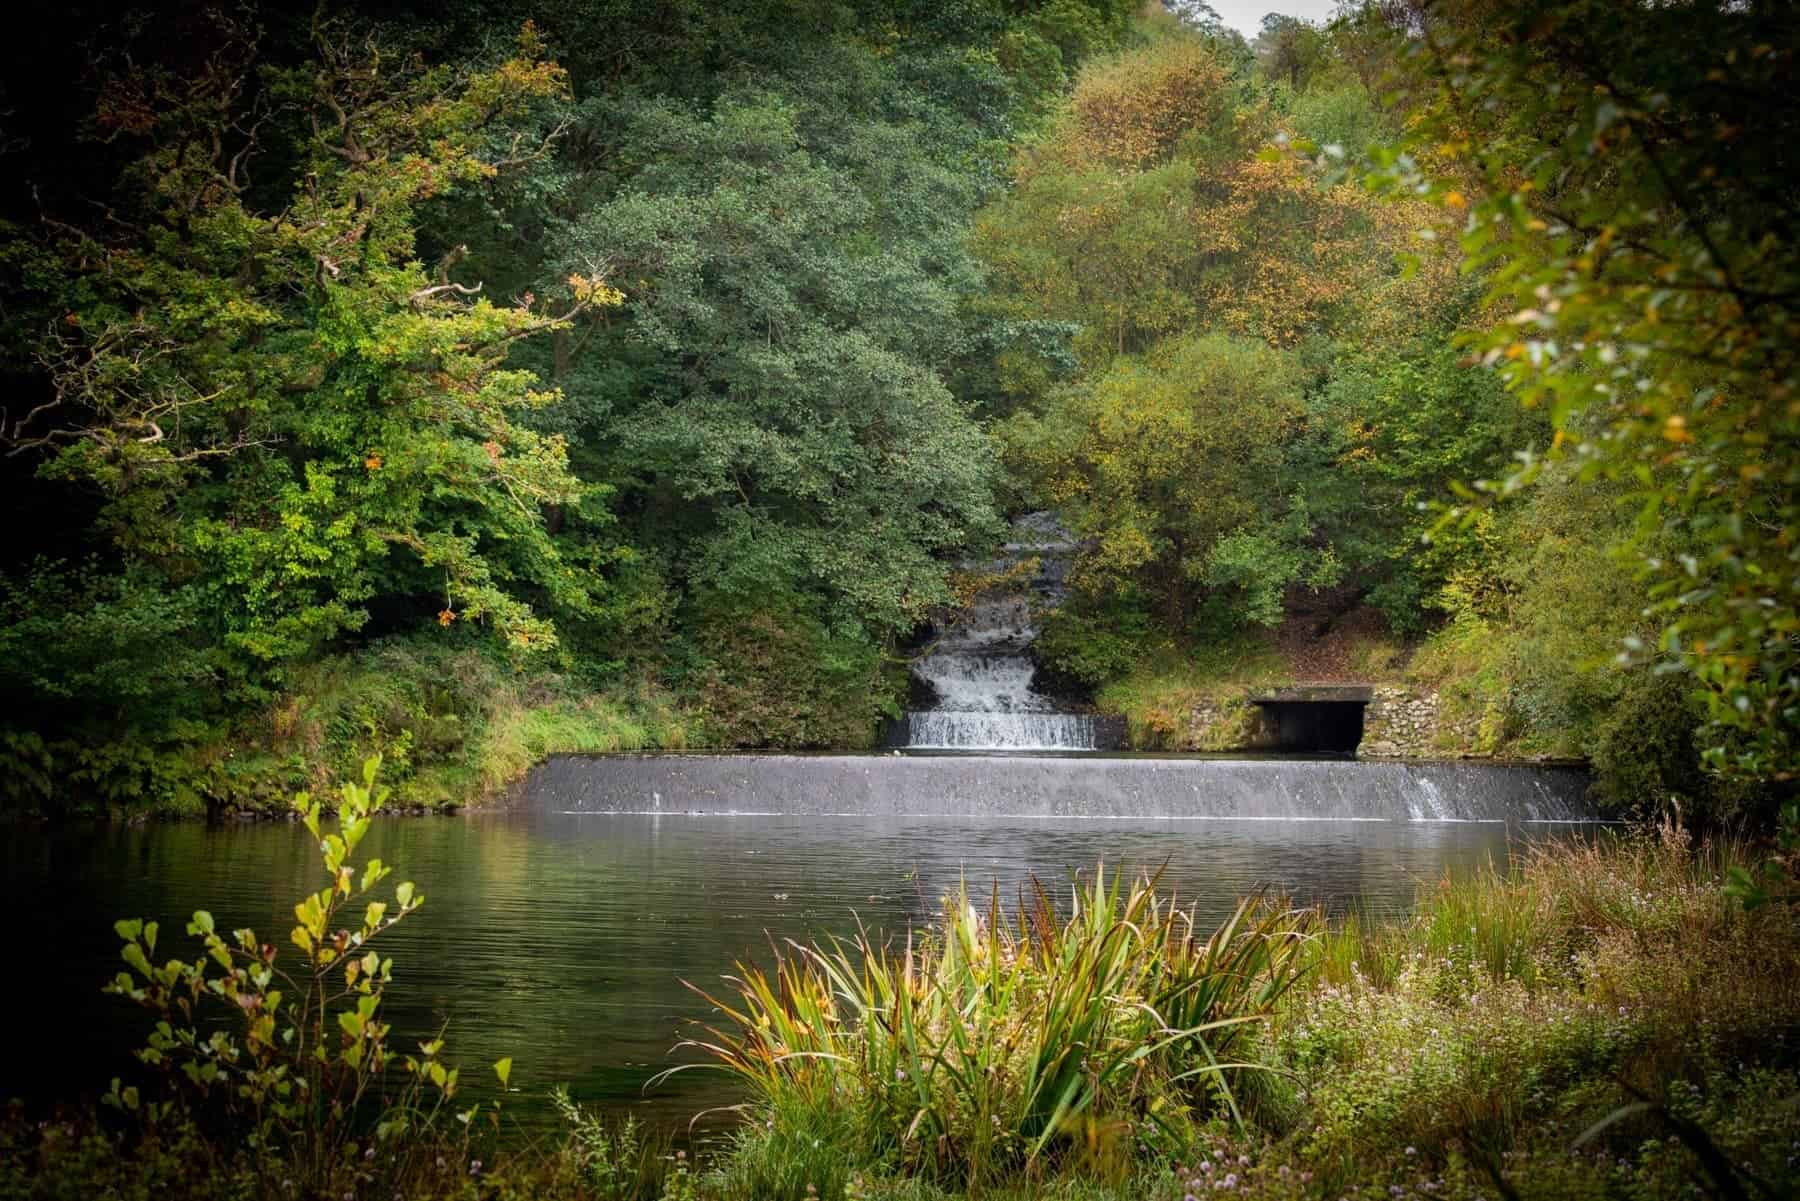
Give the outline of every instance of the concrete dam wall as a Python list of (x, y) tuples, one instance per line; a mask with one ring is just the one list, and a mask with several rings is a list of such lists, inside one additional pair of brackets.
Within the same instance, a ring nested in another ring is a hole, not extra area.
[(683, 754), (555, 756), (532, 771), (523, 791), (531, 806), (559, 812), (699, 814), (762, 814), (1205, 820), (1576, 822), (1594, 819), (1584, 802), (1588, 774), (1578, 768), (1462, 762), (1366, 762), (1318, 759), (1226, 759), (1197, 757), (997, 755), (889, 755)]

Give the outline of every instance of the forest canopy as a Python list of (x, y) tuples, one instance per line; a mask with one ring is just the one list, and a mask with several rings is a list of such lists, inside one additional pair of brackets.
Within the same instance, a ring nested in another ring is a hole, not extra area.
[(84, 3), (9, 42), (0, 117), (4, 494), (16, 521), (0, 570), (0, 756), (15, 803), (233, 807), (382, 750), (415, 799), (450, 799), (552, 745), (864, 746), (905, 701), (907, 654), (962, 603), (1012, 515), (1048, 508), (1082, 540), (1069, 602), (1049, 620), (1039, 660), (1094, 705), (1157, 691), (1235, 648), (1314, 645), (1364, 630), (1363, 674), (1409, 671), (1468, 712), (1474, 752), (1591, 755), (1613, 804), (1737, 815), (1792, 780), (1800, 702), (1792, 152), (1792, 6), (1595, 0), (1346, 4), (1329, 23), (1272, 17), (1248, 40), (1198, 6), (1076, 0), (935, 3), (561, 0), (247, 8), (170, 1), (127, 13)]

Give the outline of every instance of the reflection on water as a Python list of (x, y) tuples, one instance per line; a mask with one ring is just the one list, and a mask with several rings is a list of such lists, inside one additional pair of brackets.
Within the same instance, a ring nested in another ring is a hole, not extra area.
[[(487, 1080), (484, 1065), (508, 1053), (516, 1059), (512, 1080), (529, 1094), (566, 1082), (575, 1096), (672, 1122), (736, 1098), (713, 1073), (685, 1072), (646, 1097), (643, 1083), (664, 1067), (686, 1019), (705, 1016), (706, 1006), (678, 983), (684, 978), (711, 989), (735, 960), (780, 937), (850, 931), (854, 911), (871, 927), (893, 933), (926, 919), (961, 878), (983, 894), (996, 882), (1009, 902), (1029, 872), (1056, 886), (1096, 862), (1166, 868), (1165, 879), (1215, 920), (1245, 891), (1265, 885), (1326, 906), (1392, 913), (1409, 904), (1420, 879), (1505, 856), (1524, 834), (1493, 823), (1310, 822), (768, 816), (730, 817), (573, 814), (520, 811), (463, 818), (379, 820), (361, 850), (399, 867), (425, 894), (426, 906), (390, 936), (397, 977), (389, 1012), (397, 1038), (426, 1037), (446, 1025), (452, 1057), (471, 1079)], [(267, 941), (286, 948), (293, 899), (316, 884), (318, 864), (304, 831), (292, 825), (256, 824), (212, 828), (184, 825), (10, 831), (3, 854), (6, 911), (40, 915), (24, 939), (49, 948), (38, 997), (62, 1000), (37, 1014), (38, 1036), (3, 1057), (0, 1095), (44, 1095), (118, 1074), (142, 1022), (130, 1006), (96, 991), (119, 963), (110, 921), (119, 916), (155, 917), (165, 923), (160, 955), (188, 953), (179, 932), (192, 909), (207, 906), (223, 928), (250, 924)], [(543, 1108), (521, 1097), (527, 1119), (543, 1120)]]

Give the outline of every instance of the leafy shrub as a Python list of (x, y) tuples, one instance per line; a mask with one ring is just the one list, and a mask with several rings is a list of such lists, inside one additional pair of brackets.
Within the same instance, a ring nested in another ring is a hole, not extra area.
[[(1673, 818), (1703, 829), (1779, 818), (1778, 794), (1772, 786), (1750, 779), (1720, 775), (1703, 767), (1701, 749), (1705, 712), (1696, 700), (1696, 681), (1684, 673), (1658, 674), (1640, 670), (1629, 675), (1618, 702), (1600, 724), (1591, 754), (1594, 771), (1592, 796), (1606, 811), (1622, 816), (1658, 820)], [(1733, 737), (1714, 731), (1729, 747)]]
[[(567, 1141), (564, 1153), (586, 1193), (597, 1201), (648, 1201), (665, 1196), (666, 1164), (677, 1157), (665, 1154), (667, 1139), (648, 1136), (632, 1116), (618, 1122), (610, 1122), (572, 1101), (566, 1088), (552, 1089), (551, 1101), (566, 1125)], [(685, 1152), (680, 1157), (685, 1169)]]
[(166, 728), (171, 717), (192, 717), (196, 711), (196, 692), (211, 680), (210, 666), (196, 645), (204, 602), (197, 588), (166, 588), (149, 571), (103, 572), (96, 562), (76, 564), (38, 560), (14, 575), (0, 575), (0, 697), (9, 712), (43, 718), (46, 708), (72, 724), (133, 726), (153, 734)]
[(1704, 790), (1695, 735), (1702, 719), (1690, 700), (1691, 682), (1679, 676), (1636, 674), (1600, 728), (1593, 752), (1595, 799), (1609, 812), (1638, 816), (1652, 816), (1692, 809)]
[(1142, 659), (1152, 634), (1148, 611), (1134, 597), (1112, 598), (1101, 602), (1079, 596), (1047, 615), (1033, 647), (1035, 655), (1054, 670), (1092, 688), (1125, 674)]
[[(280, 1161), (305, 1184), (335, 1195), (367, 1182), (378, 1154), (382, 1171), (402, 1171), (458, 1092), (458, 1072), (440, 1061), (441, 1038), (420, 1043), (420, 1055), (396, 1055), (380, 1010), (394, 964), (371, 945), (424, 903), (410, 881), (395, 886), (391, 901), (375, 899), (375, 890), (394, 870), (375, 858), (358, 867), (351, 860), (387, 790), (376, 786), (379, 759), (368, 761), (361, 783), (346, 782), (340, 793), (337, 831), (323, 831), (319, 803), (302, 793), (293, 804), (319, 848), (327, 884), (297, 903), (290, 940), (301, 953), (297, 968), (278, 967), (278, 951), (248, 928), (222, 933), (207, 910), (196, 911), (185, 929), (202, 943), (200, 955), (155, 963), (159, 923), (136, 918), (115, 923), (126, 965), (106, 989), (147, 1009), (157, 1020), (137, 1058), (161, 1079), (152, 1096), (115, 1077), (104, 1103), (155, 1124), (174, 1118), (226, 1131), (253, 1153)], [(387, 1070), (396, 1059), (404, 1066), (408, 1083), (390, 1092)], [(466, 1129), (479, 1110), (474, 1106), (455, 1115)], [(510, 1073), (510, 1058), (494, 1065), (503, 1086)]]
[(879, 717), (897, 715), (902, 678), (885, 660), (878, 645), (864, 630), (829, 627), (803, 596), (778, 592), (753, 601), (714, 595), (702, 606), (695, 636), (707, 663), (695, 674), (700, 711), (710, 743), (727, 746), (856, 748), (871, 745)]

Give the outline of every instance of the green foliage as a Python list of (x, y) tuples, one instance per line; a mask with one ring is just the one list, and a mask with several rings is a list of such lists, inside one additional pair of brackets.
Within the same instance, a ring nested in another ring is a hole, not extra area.
[[(1291, 1143), (1332, 1195), (1361, 1183), (1437, 1178), (1441, 1194), (1491, 1193), (1497, 1178), (1524, 1196), (1609, 1196), (1608, 1186), (1629, 1181), (1634, 1197), (1682, 1196), (1705, 1169), (1694, 1148), (1726, 1145), (1730, 1162), (1769, 1181), (1787, 1180), (1794, 1169), (1760, 1153), (1757, 1126), (1792, 1121), (1770, 1098), (1792, 1092), (1792, 1053), (1774, 1048), (1792, 1019), (1782, 983), (1796, 953), (1792, 923), (1771, 915), (1746, 924), (1720, 881), (1740, 869), (1744, 847), (1689, 848), (1678, 838), (1639, 838), (1540, 847), (1509, 871), (1488, 870), (1423, 888), (1415, 915), (1398, 926), (1348, 926), (1328, 950), (1322, 986), (1285, 1014), (1276, 1041), (1307, 1099)], [(1636, 1103), (1622, 1126), (1599, 1125), (1627, 1101)]]
[[(368, 621), (368, 603), (396, 596), (423, 608), (436, 596), (441, 620), (481, 621), (518, 649), (547, 646), (553, 638), (527, 588), (580, 608), (588, 595), (561, 567), (538, 506), (577, 498), (559, 439), (540, 437), (513, 416), (548, 399), (530, 375), (504, 365), (509, 344), (618, 295), (588, 278), (570, 278), (563, 313), (493, 305), (447, 275), (460, 255), (446, 255), (434, 279), (418, 261), (418, 209), (435, 194), (493, 177), (509, 123), (563, 86), (528, 28), (516, 56), (485, 72), (398, 66), (322, 27), (315, 61), (289, 70), (258, 69), (256, 45), (246, 32), (190, 79), (163, 80), (127, 70), (101, 119), (104, 131), (146, 147), (122, 182), (130, 234), (48, 225), (59, 274), (40, 284), (39, 310), (48, 322), (37, 349), (55, 393), (52, 406), (5, 431), (14, 448), (40, 450), (45, 476), (85, 481), (109, 497), (100, 522), (135, 578), (161, 576), (175, 603), (197, 608), (229, 678), (254, 690), (272, 671)], [(298, 137), (291, 188), (265, 211), (246, 184), (271, 125), (286, 129), (290, 113), (311, 118), (310, 134)], [(238, 120), (265, 132), (223, 149), (215, 129)]]
[(1039, 635), (1034, 641), (1034, 651), (1040, 663), (1067, 675), (1091, 688), (1122, 675), (1141, 660), (1154, 634), (1150, 613), (1142, 595), (1117, 593), (1098, 599), (1078, 595), (1046, 615)]
[(1259, 712), (1245, 698), (1253, 688), (1291, 683), (1288, 666), (1263, 637), (1249, 634), (1193, 645), (1165, 642), (1144, 647), (1135, 661), (1123, 665), (1097, 693), (1096, 700), (1102, 711), (1119, 713), (1126, 717), (1133, 747), (1146, 750), (1213, 751), (1243, 748), (1253, 726), (1260, 724)]
[(815, 74), (736, 88), (706, 112), (672, 100), (593, 101), (578, 114), (580, 130), (608, 130), (629, 169), (608, 196), (557, 230), (564, 267), (604, 261), (630, 289), (625, 325), (594, 347), (621, 346), (641, 364), (630, 380), (596, 378), (578, 358), (563, 383), (575, 403), (600, 386), (614, 394), (599, 421), (577, 433), (594, 442), (613, 477), (630, 481), (620, 500), (638, 512), (637, 536), (665, 551), (687, 589), (754, 599), (771, 586), (823, 597), (834, 623), (860, 622), (874, 639), (901, 636), (945, 599), (949, 556), (993, 534), (992, 455), (985, 437), (934, 370), (957, 350), (958, 304), (975, 284), (961, 228), (979, 193), (967, 167), (976, 148), (941, 110), (909, 105), (893, 114), (901, 80), (866, 53), (843, 47), (820, 55)]
[[(986, 306), (1005, 317), (1078, 322), (1075, 346), (1090, 366), (1118, 354), (1143, 354), (1160, 338), (1227, 331), (1287, 346), (1319, 332), (1375, 332), (1390, 321), (1384, 309), (1431, 304), (1449, 277), (1440, 255), (1410, 277), (1393, 272), (1415, 210), (1383, 207), (1348, 185), (1322, 189), (1315, 174), (1296, 162), (1257, 154), (1269, 140), (1289, 133), (1283, 119), (1249, 86), (1214, 42), (1178, 35), (1089, 67), (1076, 84), (1067, 113), (1043, 141), (1022, 147), (1013, 164), (1015, 187), (978, 216), (975, 242), (993, 277)], [(1032, 381), (1028, 363), (1014, 367), (1015, 388)]]
[[(1148, 878), (1126, 889), (1100, 871), (1076, 890), (1070, 918), (1060, 921), (1042, 890), (1010, 920), (995, 901), (984, 919), (965, 891), (946, 899), (942, 921), (929, 939), (898, 952), (860, 937), (849, 946), (788, 943), (771, 971), (740, 963), (731, 1001), (713, 1000), (723, 1019), (693, 1043), (751, 1088), (775, 1139), (830, 1133), (833, 1146), (811, 1160), (821, 1174), (811, 1182), (835, 1196), (852, 1170), (880, 1165), (975, 1188), (1057, 1161), (1117, 1180), (1129, 1169), (1137, 1140), (1177, 1147), (1208, 1112), (1238, 1113), (1235, 1085), (1246, 1068), (1236, 1060), (1249, 1026), (1262, 1020), (1301, 979), (1313, 919), (1251, 898), (1209, 936)], [(752, 1178), (741, 1183), (759, 1196), (799, 1196), (796, 1180)]]
[[(76, 100), (20, 87), (0, 227), (1, 347), (18, 396), (0, 422), (31, 541), (0, 567), (0, 744), (15, 805), (266, 806), (313, 770), (333, 779), (380, 751), (405, 803), (446, 802), (494, 787), (546, 750), (680, 744), (698, 733), (677, 711), (703, 708), (709, 741), (765, 746), (863, 745), (897, 696), (891, 650), (955, 596), (953, 567), (996, 537), (999, 508), (1052, 506), (1086, 539), (1071, 600), (1038, 645), (1046, 665), (1090, 686), (1125, 681), (1138, 728), (1171, 745), (1192, 741), (1177, 706), (1207, 690), (1157, 657), (1300, 616), (1300, 602), (1379, 609), (1480, 751), (1598, 753), (1620, 808), (1681, 796), (1687, 815), (1766, 815), (1788, 775), (1796, 670), (1792, 202), (1781, 149), (1791, 142), (1792, 13), (1773, 5), (1642, 8), (1607, 0), (1346, 10), (1330, 28), (1273, 16), (1251, 49), (1202, 4), (1148, 11), (1122, 1), (503, 3), (396, 13), (373, 40), (354, 21), (220, 16), (179, 53), (141, 22), (96, 27)], [(1708, 778), (1681, 770), (1678, 689), (1615, 665), (1620, 644), (1634, 666), (1673, 665), (1706, 706)], [(1528, 504), (1438, 521), (1444, 493), (1481, 479), (1540, 485)], [(1624, 713), (1649, 724), (1659, 751), (1634, 757)], [(480, 640), (532, 661), (518, 672), (471, 649)], [(1381, 204), (1340, 164), (1370, 158)], [(417, 672), (394, 665), (396, 637), (422, 657)]]
[(1478, 750), (1579, 755), (1590, 751), (1610, 721), (1630, 674), (1616, 661), (1621, 637), (1644, 626), (1642, 595), (1629, 567), (1610, 552), (1632, 523), (1617, 489), (1588, 484), (1559, 469), (1520, 503), (1435, 532), (1433, 545), (1450, 553), (1426, 563), (1446, 573), (1431, 606), (1449, 615), (1449, 622), (1429, 637), (1411, 667), (1416, 676), (1437, 683), (1455, 719), (1479, 724)]
[(0, 693), (9, 698), (8, 710), (21, 711), (29, 700), (75, 714), (146, 723), (171, 720), (196, 710), (194, 691), (205, 687), (211, 674), (202, 648), (194, 644), (200, 618), (198, 589), (165, 590), (153, 572), (141, 567), (122, 575), (108, 574), (94, 561), (78, 564), (36, 560), (17, 577), (0, 577)]
[(168, 817), (238, 812), (281, 815), (296, 788), (328, 792), (357, 777), (366, 758), (380, 754), (395, 806), (411, 809), (462, 807), (500, 794), (550, 753), (680, 748), (699, 741), (700, 721), (667, 688), (653, 681), (610, 674), (597, 678), (536, 668), (523, 671), (496, 647), (474, 635), (433, 634), (384, 640), (292, 668), (287, 688), (272, 702), (220, 719), (177, 721), (121, 735), (116, 726), (69, 730), (48, 739), (28, 730), (0, 733), (0, 761), (9, 765), (2, 793), (17, 809), (46, 814), (146, 810)]
[(860, 627), (830, 627), (802, 596), (772, 592), (755, 601), (719, 595), (705, 599), (696, 626), (696, 643), (704, 660), (693, 681), (700, 720), (714, 745), (789, 748), (867, 748), (874, 739), (878, 718), (897, 716), (902, 682), (880, 650)]
[(1267, 77), (1298, 91), (1305, 87), (1330, 61), (1328, 38), (1325, 31), (1310, 21), (1271, 12), (1263, 17), (1260, 31), (1252, 46)]
[(1608, 811), (1656, 814), (1692, 810), (1706, 789), (1694, 738), (1701, 720), (1692, 699), (1690, 682), (1671, 676), (1641, 675), (1626, 687), (1597, 738), (1594, 753), (1594, 795)]
[[(1660, 627), (1653, 652), (1697, 679), (1709, 710), (1708, 763), (1713, 770), (1762, 777), (1791, 775), (1800, 710), (1797, 490), (1800, 465), (1793, 299), (1797, 274), (1787, 150), (1793, 141), (1794, 10), (1788, 5), (1643, 7), (1606, 0), (1537, 0), (1497, 15), (1480, 6), (1448, 8), (1405, 44), (1399, 78), (1413, 106), (1406, 147), (1380, 156), (1378, 179), (1469, 214), (1461, 245), (1469, 268), (1489, 271), (1489, 302), (1508, 317), (1471, 341), (1523, 403), (1545, 407), (1558, 429), (1557, 449), (1590, 477), (1624, 481), (1640, 509), (1643, 529), (1678, 532), (1683, 554), (1641, 556), (1647, 593)], [(1538, 468), (1530, 462), (1509, 483), (1528, 483)]]
[[(1504, 443), (1516, 406), (1505, 400), (1475, 422), (1467, 420), (1471, 388), (1421, 335), (1442, 323), (1457, 294), (1442, 254), (1397, 270), (1408, 223), (1429, 215), (1415, 206), (1380, 207), (1351, 187), (1328, 187), (1295, 163), (1257, 153), (1298, 115), (1313, 132), (1364, 143), (1381, 124), (1364, 87), (1345, 71), (1299, 70), (1274, 106), (1222, 40), (1177, 31), (1085, 70), (1061, 122), (1015, 160), (1016, 187), (979, 216), (976, 242), (994, 277), (985, 306), (1008, 319), (1071, 322), (1085, 376), (1068, 384), (1041, 346), (1018, 342), (1000, 350), (997, 377), (1008, 465), (1035, 503), (1049, 504), (1091, 542), (1075, 573), (1077, 614), (1053, 620), (1045, 658), (1091, 681), (1124, 674), (1144, 638), (1139, 615), (1165, 635), (1205, 638), (1232, 627), (1280, 624), (1293, 589), (1318, 589), (1349, 578), (1416, 633), (1429, 584), (1413, 568), (1424, 519), (1407, 509)], [(1320, 31), (1290, 22), (1269, 35), (1308, 45), (1309, 63), (1324, 52)], [(1368, 443), (1381, 437), (1392, 450), (1377, 465)], [(1107, 630), (1107, 613), (1128, 623)]]
[(233, 1156), (210, 1141), (192, 1122), (166, 1121), (138, 1140), (118, 1139), (95, 1120), (30, 1121), (16, 1105), (0, 1121), (0, 1194), (31, 1201), (75, 1201), (98, 1196), (115, 1197), (123, 1201), (149, 1201), (176, 1196), (201, 1201), (232, 1201), (256, 1195), (257, 1163), (246, 1155)]
[(1331, 548), (1319, 549), (1306, 543), (1314, 531), (1303, 503), (1296, 496), (1279, 524), (1265, 524), (1259, 528), (1240, 528), (1218, 539), (1207, 554), (1200, 580), (1217, 594), (1223, 593), (1221, 606), (1227, 624), (1234, 615), (1244, 622), (1270, 627), (1277, 625), (1285, 615), (1286, 592), (1295, 583), (1314, 590), (1336, 584), (1341, 568)]
[[(1218, 624), (1279, 621), (1283, 593), (1293, 583), (1316, 586), (1334, 579), (1337, 567), (1330, 550), (1313, 545), (1306, 510), (1283, 473), (1283, 439), (1300, 414), (1300, 373), (1292, 356), (1261, 343), (1223, 334), (1165, 341), (1144, 358), (1120, 357), (1092, 382), (1066, 389), (1053, 399), (1042, 417), (1014, 418), (1022, 469), (1036, 476), (1077, 533), (1093, 541), (1072, 574), (1078, 588), (1119, 617), (1138, 606), (1176, 632), (1183, 630), (1204, 599), (1215, 598)], [(1106, 640), (1129, 636), (1126, 625), (1081, 639), (1076, 631), (1092, 617), (1079, 611), (1052, 628), (1047, 653), (1051, 661), (1093, 682), (1122, 656)]]
[[(279, 952), (249, 929), (220, 932), (207, 910), (195, 911), (186, 932), (201, 941), (201, 955), (155, 963), (159, 923), (134, 918), (115, 923), (126, 965), (106, 989), (147, 1009), (157, 1020), (138, 1058), (160, 1081), (156, 1094), (115, 1079), (103, 1103), (154, 1124), (177, 1112), (226, 1123), (251, 1151), (277, 1157), (312, 1187), (330, 1189), (364, 1172), (356, 1152), (364, 1139), (392, 1160), (413, 1150), (418, 1131), (429, 1130), (458, 1092), (458, 1072), (440, 1062), (441, 1038), (422, 1042), (419, 1056), (395, 1054), (380, 1011), (394, 963), (370, 945), (424, 903), (411, 881), (395, 885), (391, 901), (377, 898), (376, 889), (394, 870), (375, 858), (357, 867), (354, 855), (386, 793), (376, 787), (379, 758), (367, 761), (361, 782), (345, 782), (339, 795), (337, 831), (323, 830), (320, 805), (302, 792), (293, 802), (303, 824), (318, 844), (327, 885), (297, 903), (290, 940), (301, 954), (297, 968), (277, 967)], [(410, 1078), (406, 1088), (389, 1093), (386, 1072), (397, 1058)], [(504, 1084), (512, 1064), (504, 1059), (495, 1068)], [(479, 1108), (455, 1114), (466, 1127)]]
[(1502, 474), (1517, 450), (1549, 442), (1544, 421), (1520, 409), (1492, 374), (1460, 364), (1440, 333), (1424, 336), (1398, 354), (1345, 354), (1332, 364), (1328, 381), (1308, 395), (1307, 431), (1293, 454), (1312, 519), (1395, 630), (1416, 636), (1427, 626), (1436, 596), (1456, 571), (1484, 567), (1492, 555), (1470, 531), (1440, 528), (1435, 509), (1453, 486)]
[(1778, 815), (1776, 845), (1773, 852), (1756, 865), (1738, 864), (1727, 869), (1725, 892), (1742, 903), (1746, 911), (1755, 910), (1776, 900), (1792, 905), (1800, 902), (1800, 800), (1789, 800), (1781, 805)]
[[(1795, 1074), (1788, 984), (1800, 947), (1785, 913), (1741, 911), (1725, 883), (1743, 868), (1746, 847), (1694, 847), (1668, 835), (1544, 844), (1513, 863), (1424, 884), (1414, 913), (1392, 921), (1351, 920), (1291, 943), (1296, 986), (1279, 993), (1267, 1020), (1237, 1026), (1234, 1053), (1273, 1071), (1237, 1072), (1218, 1100), (1235, 1099), (1246, 1123), (1196, 1121), (1167, 1133), (1153, 1116), (1138, 1122), (1138, 1167), (1117, 1162), (1131, 1151), (1098, 1121), (1045, 1145), (1045, 1162), (1009, 1160), (990, 1120), (1031, 1076), (1020, 1060), (1059, 1001), (1084, 996), (1084, 976), (1034, 988), (1033, 966), (1102, 934), (1082, 893), (1072, 918), (1013, 935), (1004, 917), (984, 923), (965, 897), (952, 898), (931, 936), (902, 947), (785, 945), (772, 972), (743, 971), (705, 1044), (757, 1089), (758, 1115), (710, 1178), (718, 1194), (783, 1197), (1172, 1196), (1218, 1191), (1270, 1201), (1355, 1196), (1685, 1197), (1714, 1168), (1774, 1196), (1792, 1188)], [(1133, 991), (1124, 989), (1104, 1040), (1085, 1043), (1097, 1106), (1104, 1101), (1112, 1038), (1125, 1033)], [(1022, 998), (1050, 1012), (1009, 1027), (1000, 1002)], [(969, 1150), (984, 1149), (983, 1175), (970, 1171)], [(1028, 937), (1062, 949), (1031, 949)]]
[(1287, 115), (1297, 135), (1321, 146), (1337, 145), (1348, 154), (1358, 154), (1389, 132), (1388, 123), (1366, 88), (1354, 79), (1344, 79), (1309, 88), (1288, 100)]
[(410, 806), (460, 806), (505, 789), (547, 754), (682, 747), (692, 724), (661, 688), (614, 678), (597, 688), (593, 681), (544, 671), (524, 672), (480, 644), (456, 647), (435, 636), (375, 643), (354, 655), (328, 658), (297, 671), (292, 691), (235, 732), (232, 741), (259, 751), (274, 763), (304, 769), (296, 783), (319, 789), (355, 774), (356, 767), (370, 754), (381, 754), (398, 801)]
[(633, 1117), (614, 1124), (571, 1100), (566, 1088), (559, 1087), (551, 1091), (551, 1099), (567, 1128), (566, 1157), (570, 1158), (586, 1194), (598, 1201), (649, 1201), (671, 1195), (665, 1191), (665, 1161), (675, 1159), (651, 1136), (647, 1136)]

